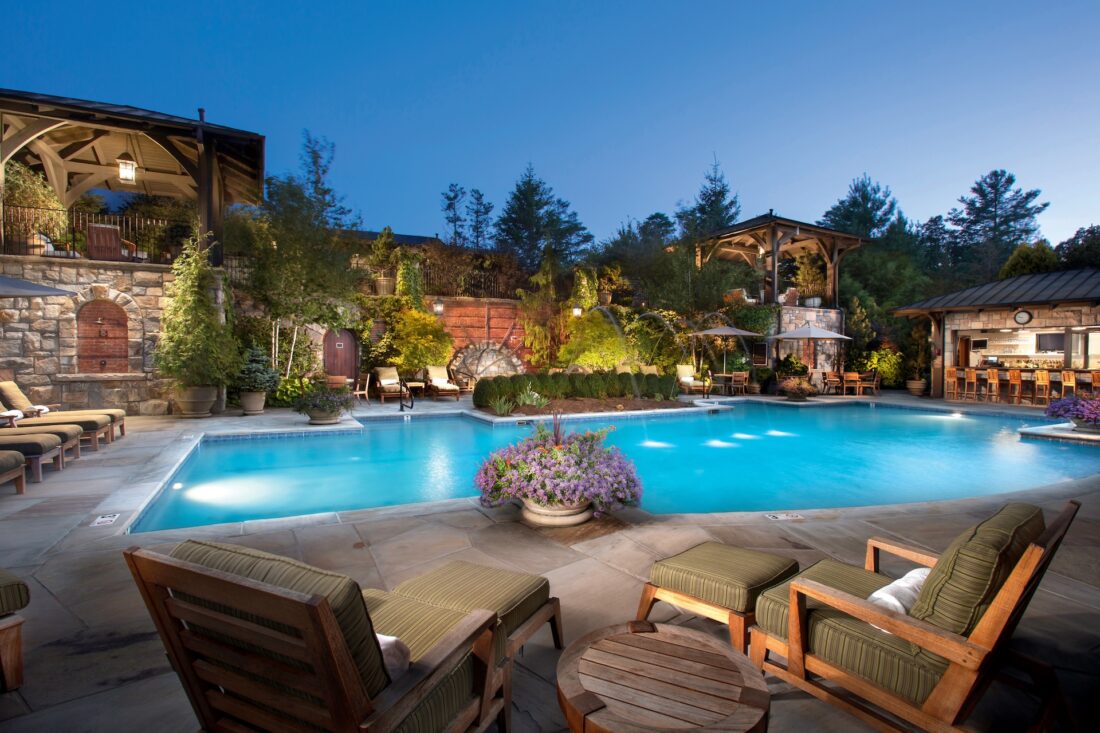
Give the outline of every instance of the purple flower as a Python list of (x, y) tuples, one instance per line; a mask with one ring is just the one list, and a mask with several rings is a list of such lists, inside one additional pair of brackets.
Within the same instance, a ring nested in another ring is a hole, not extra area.
[(1075, 419), (1092, 424), (1100, 424), (1100, 400), (1089, 396), (1078, 396), (1074, 395), (1050, 402), (1044, 414), (1051, 417)]

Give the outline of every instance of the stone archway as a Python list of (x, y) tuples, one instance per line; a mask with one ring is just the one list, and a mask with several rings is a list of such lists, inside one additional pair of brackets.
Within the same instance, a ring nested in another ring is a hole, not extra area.
[(494, 376), (521, 373), (525, 372), (523, 362), (513, 350), (501, 344), (490, 341), (483, 341), (469, 344), (455, 353), (450, 365), (456, 376), (477, 379)]

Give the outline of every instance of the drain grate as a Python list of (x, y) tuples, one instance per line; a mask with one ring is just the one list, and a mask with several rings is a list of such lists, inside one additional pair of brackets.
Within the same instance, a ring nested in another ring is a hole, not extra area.
[(783, 512), (781, 513), (775, 513), (765, 514), (765, 518), (772, 521), (787, 521), (805, 519), (801, 514), (790, 512)]
[(121, 513), (114, 513), (110, 514), (100, 515), (89, 525), (93, 527), (108, 526), (114, 524), (119, 517)]

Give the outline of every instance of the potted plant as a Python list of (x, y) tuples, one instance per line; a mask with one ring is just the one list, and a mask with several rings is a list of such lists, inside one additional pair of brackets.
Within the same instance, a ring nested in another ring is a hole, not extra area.
[(530, 523), (541, 526), (569, 526), (583, 523), (594, 515), (600, 515), (620, 505), (634, 505), (640, 500), (642, 488), (633, 463), (615, 447), (603, 444), (609, 429), (564, 434), (559, 414), (555, 415), (551, 432), (541, 422), (532, 436), (490, 454), (478, 471), (475, 482), (481, 492), (481, 503), (486, 506), (496, 506), (512, 500), (522, 501), (522, 517)]
[(927, 381), (924, 376), (927, 372), (929, 357), (928, 343), (922, 332), (918, 333), (915, 329), (909, 365), (910, 378), (906, 380), (905, 385), (908, 392), (913, 395), (918, 397), (923, 395), (927, 385)]
[(293, 406), (295, 411), (306, 415), (310, 418), (307, 424), (316, 425), (324, 425), (335, 424), (339, 421), (342, 414), (350, 409), (352, 405), (352, 396), (346, 388), (335, 389), (325, 386), (320, 386), (302, 395), (296, 399)]
[(382, 296), (390, 296), (395, 293), (396, 285), (396, 278), (394, 272), (397, 254), (393, 239), (392, 229), (386, 226), (372, 243), (370, 253), (367, 258), (368, 264), (373, 276), (374, 290), (375, 295)]
[(827, 289), (826, 279), (821, 266), (819, 257), (810, 253), (796, 257), (796, 265), (797, 269), (794, 281), (798, 291), (803, 296), (805, 307), (818, 308), (822, 305), (822, 297)]
[(176, 383), (175, 401), (183, 417), (195, 418), (208, 417), (221, 387), (237, 374), (242, 363), (237, 342), (229, 326), (225, 323), (223, 309), (214, 296), (218, 283), (206, 250), (200, 249), (198, 239), (189, 239), (171, 268), (176, 279), (169, 286), (170, 299), (162, 318), (162, 334), (155, 351), (156, 370)]
[(1069, 418), (1074, 425), (1074, 431), (1100, 433), (1100, 398), (1085, 395), (1081, 396), (1074, 395), (1056, 400), (1050, 403), (1044, 412), (1048, 417)]
[(807, 401), (809, 397), (818, 394), (816, 389), (807, 379), (800, 377), (789, 377), (781, 382), (779, 386), (779, 391), (787, 395), (789, 401), (803, 402)]
[(263, 413), (267, 392), (275, 390), (279, 382), (279, 374), (271, 368), (268, 356), (262, 349), (252, 346), (244, 352), (244, 363), (233, 384), (239, 391), (239, 399), (245, 415), (258, 415)]
[(600, 305), (605, 307), (611, 305), (614, 293), (623, 289), (623, 281), (622, 277), (621, 266), (617, 264), (602, 267), (598, 280), (597, 293), (597, 299)]
[(766, 367), (750, 367), (750, 376), (745, 388), (746, 394), (760, 394), (763, 390), (763, 385), (766, 385), (772, 374), (771, 370)]

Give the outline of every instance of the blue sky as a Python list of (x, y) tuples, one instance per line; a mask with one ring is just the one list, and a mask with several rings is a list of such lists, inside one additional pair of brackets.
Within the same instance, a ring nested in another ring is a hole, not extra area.
[(266, 134), (269, 173), (295, 168), (303, 128), (328, 138), (337, 146), (333, 183), (371, 229), (389, 224), (401, 233), (441, 233), (440, 193), (452, 181), (482, 190), (498, 207), (528, 163), (568, 201), (599, 240), (612, 234), (621, 221), (671, 209), (692, 197), (715, 156), (741, 199), (745, 217), (773, 209), (786, 216), (814, 221), (863, 171), (891, 187), (906, 215), (921, 220), (949, 209), (979, 175), (1000, 166), (1016, 173), (1021, 186), (1040, 189), (1051, 206), (1040, 218), (1043, 234), (1056, 243), (1081, 226), (1100, 222), (1100, 59), (1094, 48), (1100, 5), (1094, 2), (610, 2), (221, 2), (198, 15), (196, 3), (20, 2), (5, 6), (5, 36), (0, 57), (0, 86), (128, 104), (192, 117), (204, 105), (208, 120)]

